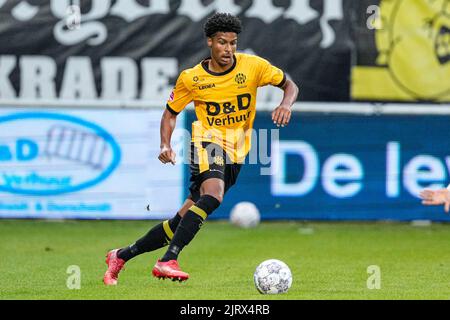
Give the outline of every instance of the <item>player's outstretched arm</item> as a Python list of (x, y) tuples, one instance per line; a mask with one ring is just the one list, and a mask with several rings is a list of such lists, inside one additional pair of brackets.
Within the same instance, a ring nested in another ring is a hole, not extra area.
[(163, 164), (172, 163), (174, 166), (176, 163), (176, 155), (171, 146), (171, 138), (174, 130), (176, 126), (176, 118), (177, 116), (166, 109), (163, 114), (161, 121), (161, 125), (160, 130), (161, 137), (160, 154), (158, 158)]
[(297, 100), (299, 89), (295, 83), (290, 80), (286, 80), (285, 84), (281, 88), (284, 92), (283, 100), (280, 104), (272, 113), (272, 119), (275, 124), (279, 127), (284, 127), (288, 125), (290, 121), (291, 117), (291, 107)]
[(437, 190), (424, 190), (420, 193), (420, 197), (423, 201), (422, 202), (423, 205), (429, 205), (427, 206), (436, 205), (444, 205), (445, 211), (448, 213), (450, 210), (450, 190), (446, 189), (441, 189)]

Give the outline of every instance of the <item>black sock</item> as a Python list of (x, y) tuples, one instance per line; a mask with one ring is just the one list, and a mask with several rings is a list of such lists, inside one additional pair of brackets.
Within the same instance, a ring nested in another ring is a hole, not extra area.
[(184, 247), (189, 244), (199, 230), (206, 218), (213, 213), (213, 211), (219, 207), (220, 203), (216, 198), (208, 195), (203, 195), (195, 205), (191, 207), (181, 221), (176, 231), (167, 251), (161, 260), (163, 263), (172, 260), (177, 260), (179, 254)]
[(178, 213), (175, 217), (170, 220), (165, 221), (159, 224), (150, 230), (145, 236), (138, 240), (133, 244), (127, 247), (120, 249), (117, 255), (120, 259), (127, 261), (143, 253), (153, 251), (163, 247), (170, 243), (174, 233), (178, 226), (181, 220), (181, 216)]

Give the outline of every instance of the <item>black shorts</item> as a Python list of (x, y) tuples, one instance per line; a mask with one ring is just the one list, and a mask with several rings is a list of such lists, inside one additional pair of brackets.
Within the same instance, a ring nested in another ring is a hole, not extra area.
[(225, 193), (235, 184), (241, 168), (243, 164), (233, 163), (232, 162), (226, 153), (219, 145), (208, 142), (197, 142), (195, 143), (191, 143), (190, 162), (191, 179), (190, 177), (191, 184), (189, 188), (192, 201), (197, 202), (200, 197), (200, 187), (203, 182), (209, 179), (215, 178), (223, 180), (225, 184)]

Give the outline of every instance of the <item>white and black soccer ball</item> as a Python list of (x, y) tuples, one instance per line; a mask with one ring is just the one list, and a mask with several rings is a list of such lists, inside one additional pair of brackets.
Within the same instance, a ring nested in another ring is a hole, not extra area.
[(230, 216), (230, 222), (235, 225), (242, 228), (249, 228), (256, 227), (260, 222), (260, 213), (257, 207), (253, 203), (249, 202), (241, 202), (236, 204), (231, 211)]
[(270, 259), (263, 262), (257, 267), (254, 273), (254, 282), (257, 289), (261, 294), (279, 294), (286, 293), (290, 289), (293, 280), (291, 271), (289, 267), (283, 262), (279, 260), (274, 259)]

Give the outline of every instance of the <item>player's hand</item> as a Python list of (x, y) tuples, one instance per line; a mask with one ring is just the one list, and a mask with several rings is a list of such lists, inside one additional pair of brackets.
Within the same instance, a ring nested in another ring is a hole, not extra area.
[(158, 158), (163, 164), (172, 163), (172, 165), (175, 165), (176, 163), (176, 154), (172, 149), (170, 146), (162, 146), (161, 149), (160, 154)]
[(446, 213), (450, 212), (450, 191), (446, 189), (441, 189), (439, 190), (424, 190), (420, 193), (420, 197), (423, 201), (422, 202), (423, 205), (444, 205)]
[(275, 124), (279, 127), (284, 127), (288, 125), (290, 121), (292, 112), (291, 113), (291, 109), (289, 106), (281, 105), (275, 109), (272, 113), (272, 119), (274, 123)]

